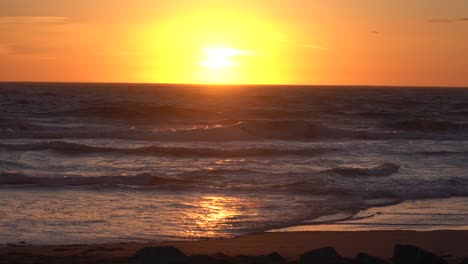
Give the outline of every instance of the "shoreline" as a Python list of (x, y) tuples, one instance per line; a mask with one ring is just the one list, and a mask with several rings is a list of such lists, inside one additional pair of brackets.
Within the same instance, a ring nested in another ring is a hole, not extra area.
[(178, 248), (187, 255), (208, 255), (212, 256), (220, 253), (229, 256), (247, 255), (251, 256), (264, 255), (277, 252), (289, 261), (297, 260), (301, 254), (316, 249), (330, 246), (335, 248), (342, 256), (352, 258), (362, 252), (384, 259), (390, 259), (392, 255), (395, 244), (403, 244), (414, 245), (440, 256), (444, 256), (450, 263), (458, 263), (463, 259), (468, 257), (468, 230), (463, 231), (451, 230), (440, 230), (436, 231), (325, 231), (303, 232), (280, 232), (251, 234), (229, 239), (206, 240), (200, 241), (185, 241), (146, 243), (132, 243), (101, 245), (40, 246), (29, 246), (7, 247), (0, 248), (0, 260), (5, 259), (9, 261), (8, 263), (38, 262), (42, 259), (53, 260), (57, 263), (65, 263), (71, 259), (79, 261), (73, 263), (89, 263), (99, 260), (104, 261), (108, 260), (117, 263), (126, 263), (129, 257), (139, 250), (146, 247), (171, 246)]
[(361, 210), (353, 214), (349, 213), (340, 213), (333, 215), (326, 215), (291, 226), (265, 231), (268, 232), (299, 232), (304, 231), (308, 232), (319, 231), (385, 231), (393, 230), (412, 231), (462, 230), (468, 230), (468, 214), (463, 212), (468, 212), (468, 197), (455, 197), (443, 198), (415, 199), (402, 201), (392, 204), (377, 206), (371, 206), (366, 209)]

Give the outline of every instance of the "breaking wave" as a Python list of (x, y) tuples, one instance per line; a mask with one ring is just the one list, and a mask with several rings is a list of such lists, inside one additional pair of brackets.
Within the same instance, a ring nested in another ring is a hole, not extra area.
[(85, 138), (106, 138), (171, 142), (196, 141), (202, 142), (231, 141), (277, 140), (312, 141), (327, 139), (354, 140), (382, 140), (405, 139), (423, 139), (444, 140), (468, 138), (468, 124), (443, 121), (420, 120), (420, 119), (402, 121), (388, 125), (384, 131), (378, 130), (357, 130), (337, 128), (326, 126), (319, 123), (302, 120), (247, 120), (241, 121), (233, 119), (225, 119), (218, 121), (203, 121), (196, 125), (182, 122), (173, 129), (155, 129), (149, 126), (139, 126), (135, 127), (98, 125), (87, 127), (50, 127), (19, 121), (0, 122), (0, 138), (30, 138), (58, 140), (72, 138), (80, 139)]
[(56, 128), (44, 130), (25, 130), (0, 129), (0, 137), (9, 138), (19, 138), (17, 137), (44, 139), (87, 138), (112, 138), (155, 141), (207, 141), (235, 141), (258, 140), (266, 139), (273, 140), (294, 140), (299, 141), (304, 140), (335, 139), (390, 139), (399, 138), (400, 136), (394, 133), (360, 131), (337, 129), (339, 128), (332, 128), (318, 124), (314, 124), (304, 120), (283, 120), (277, 121), (252, 120), (238, 122), (234, 124), (222, 125), (216, 125), (205, 127), (198, 127), (187, 129), (164, 129), (156, 130), (148, 128), (133, 128), (129, 129), (119, 128), (114, 128), (88, 129), (84, 128), (76, 129), (58, 129)]

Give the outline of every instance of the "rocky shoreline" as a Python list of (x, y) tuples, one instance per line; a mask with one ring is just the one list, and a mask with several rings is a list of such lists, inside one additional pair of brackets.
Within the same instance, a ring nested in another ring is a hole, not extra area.
[(149, 243), (132, 243), (104, 245), (31, 246), (24, 242), (0, 247), (0, 264), (48, 264), (55, 263), (88, 264), (92, 263), (107, 264), (269, 264), (438, 264), (468, 264), (468, 231), (440, 231), (426, 232), (398, 231), (356, 232), (301, 232), (279, 233), (258, 233), (229, 239)]
[[(342, 257), (333, 247), (326, 247), (310, 251), (305, 253), (300, 256), (299, 260), (288, 261), (276, 252), (271, 253), (267, 255), (251, 256), (228, 256), (221, 254), (213, 256), (201, 255), (187, 256), (174, 247), (149, 247), (141, 249), (129, 258), (128, 264), (153, 264), (157, 263), (166, 264), (392, 264), (448, 264), (448, 262), (442, 257), (412, 245), (403, 245), (397, 244), (394, 248), (394, 255), (390, 260), (386, 260), (360, 252), (355, 258), (351, 259)], [(468, 259), (464, 259), (461, 264), (468, 263)]]
[[(392, 259), (384, 259), (363, 253), (359, 253), (355, 258), (346, 258), (342, 256), (332, 247), (326, 247), (310, 251), (302, 254), (298, 260), (289, 261), (276, 252), (265, 255), (251, 256), (239, 255), (241, 256), (228, 256), (220, 253), (215, 255), (195, 255), (187, 256), (178, 249), (170, 246), (156, 247), (146, 247), (138, 251), (133, 255), (128, 258), (123, 257), (103, 258), (98, 258), (87, 256), (86, 255), (100, 249), (89, 250), (80, 256), (70, 256), (66, 257), (50, 256), (39, 256), (28, 253), (16, 253), (12, 252), (0, 255), (0, 264), (12, 264), (35, 263), (39, 264), (60, 263), (106, 263), (151, 264), (446, 264), (450, 263), (443, 257), (451, 257), (449, 256), (439, 256), (413, 245), (403, 245), (397, 244), (394, 248), (394, 253)], [(99, 248), (108, 252), (120, 250), (122, 248)], [(460, 264), (468, 264), (468, 258), (461, 261)]]

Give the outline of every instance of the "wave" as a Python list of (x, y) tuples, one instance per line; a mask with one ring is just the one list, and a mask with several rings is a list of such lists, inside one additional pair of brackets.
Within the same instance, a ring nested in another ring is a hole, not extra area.
[[(94, 176), (53, 176), (35, 175), (33, 176), (20, 173), (8, 172), (0, 172), (0, 186), (46, 186), (69, 187), (80, 187), (103, 186), (111, 187), (124, 186), (147, 187), (166, 187), (174, 190), (192, 188), (219, 188), (246, 189), (235, 184), (223, 185), (219, 178), (227, 175), (227, 177), (238, 174), (247, 175), (262, 174), (263, 172), (245, 169), (221, 169), (206, 169), (196, 170), (178, 173), (172, 176), (160, 175), (155, 175), (151, 173), (143, 173), (134, 175), (120, 174), (122, 175)], [(258, 186), (252, 186), (252, 188), (246, 188), (250, 190)]]
[(398, 172), (401, 167), (397, 164), (391, 163), (386, 163), (370, 168), (341, 167), (332, 169), (324, 172), (336, 174), (343, 176), (353, 177), (364, 176), (389, 176)]
[(173, 185), (186, 185), (194, 183), (196, 181), (190, 180), (160, 177), (145, 173), (132, 176), (109, 176), (87, 177), (42, 177), (32, 177), (27, 175), (14, 173), (0, 173), (0, 185), (28, 185), (51, 186), (90, 186), (97, 185), (116, 186), (120, 185), (135, 186), (150, 186)]
[(302, 120), (265, 121), (259, 120), (252, 120), (250, 121), (244, 121), (226, 125), (217, 125), (205, 127), (198, 127), (187, 129), (165, 129), (157, 130), (146, 128), (136, 128), (126, 129), (122, 128), (78, 129), (58, 129), (23, 131), (0, 130), (0, 135), (7, 138), (14, 137), (45, 138), (52, 139), (75, 138), (113, 138), (143, 140), (156, 141), (238, 141), (266, 139), (297, 140), (307, 140), (316, 139), (321, 137), (332, 138), (339, 138), (357, 136), (357, 134), (353, 132), (330, 128)]
[(454, 155), (464, 155), (468, 154), (468, 150), (464, 151), (454, 151), (443, 150), (439, 151), (430, 151), (418, 152), (414, 154), (431, 155), (437, 156)]
[(389, 180), (375, 180), (369, 181), (362, 178), (352, 178), (352, 181), (342, 179), (330, 178), (318, 178), (300, 180), (285, 184), (272, 186), (271, 190), (279, 190), (296, 194), (301, 193), (308, 195), (331, 195), (339, 197), (341, 202), (346, 201), (353, 203), (356, 207), (365, 206), (369, 201), (372, 201), (370, 205), (374, 206), (377, 204), (386, 204), (386, 201), (400, 201), (420, 199), (446, 198), (453, 197), (468, 197), (468, 190), (466, 187), (468, 184), (468, 179), (464, 177), (451, 177), (444, 179), (436, 179), (432, 180), (424, 179), (412, 179), (400, 178)]
[[(1, 188), (16, 187), (40, 187), (44, 186), (65, 187), (79, 187), (88, 188), (96, 186), (110, 188), (119, 187), (160, 188), (172, 191), (209, 189), (214, 190), (226, 189), (232, 191), (252, 192), (267, 191), (271, 194), (276, 192), (298, 194), (341, 197), (339, 201), (347, 200), (357, 206), (364, 205), (368, 199), (376, 200), (389, 198), (401, 201), (415, 199), (441, 198), (459, 196), (468, 196), (468, 189), (466, 188), (468, 181), (465, 177), (452, 177), (430, 180), (426, 179), (398, 178), (390, 180), (377, 179), (367, 180), (367, 177), (355, 177), (333, 178), (327, 177), (331, 170), (317, 172), (294, 174), (295, 180), (286, 183), (261, 185), (255, 182), (244, 182), (240, 177), (238, 182), (232, 180), (238, 177), (231, 177), (237, 174), (248, 177), (241, 178), (255, 178), (255, 174), (263, 175), (265, 172), (247, 170), (243, 169), (216, 169), (212, 170), (195, 170), (170, 176), (147, 173), (133, 175), (99, 176), (92, 177), (72, 176), (64, 177), (32, 176), (18, 173), (0, 172), (0, 184)], [(344, 174), (354, 176), (377, 176), (390, 175), (391, 171), (382, 168), (395, 168), (396, 166), (382, 164), (360, 173)]]
[(1, 118), (0, 119), (0, 130), (19, 131), (40, 131), (46, 129), (45, 127), (38, 125), (30, 123), (26, 121), (20, 119), (16, 120)]
[(42, 115), (67, 116), (72, 116), (85, 117), (130, 120), (151, 119), (173, 119), (171, 118), (186, 119), (197, 118), (206, 119), (213, 118), (219, 115), (215, 112), (167, 105), (139, 105), (125, 103), (118, 105), (107, 105), (83, 108), (71, 109), (62, 111), (41, 113)]
[[(429, 131), (420, 130), (406, 131), (393, 127), (391, 131), (368, 131), (333, 128), (304, 120), (251, 120), (236, 122), (228, 119), (218, 124), (208, 121), (209, 125), (203, 127), (199, 126), (186, 129), (156, 129), (147, 126), (139, 127), (115, 127), (108, 126), (81, 128), (59, 128), (55, 127), (38, 129), (22, 129), (18, 130), (0, 129), (0, 138), (26, 138), (59, 140), (63, 139), (104, 138), (169, 142), (186, 142), (190, 141), (203, 142), (268, 140), (280, 140), (309, 141), (333, 139), (348, 140), (382, 140), (405, 139), (429, 139), (440, 140), (461, 139), (468, 134), (453, 133), (437, 134), (425, 134)], [(453, 125), (453, 127), (464, 128), (465, 124)], [(423, 129), (431, 126), (420, 125)]]
[(320, 124), (316, 124), (303, 120), (278, 120), (274, 121), (268, 120), (250, 120), (248, 121), (243, 121), (233, 125), (213, 127), (205, 129), (195, 129), (168, 131), (159, 132), (155, 137), (177, 140), (206, 140), (210, 141), (229, 140), (259, 140), (263, 139), (286, 140), (304, 140), (327, 139), (378, 139), (394, 135), (385, 133), (375, 133), (363, 131), (354, 131), (328, 127)]
[(457, 123), (446, 121), (435, 120), (425, 119), (410, 119), (408, 120), (400, 121), (395, 123), (389, 124), (392, 129), (412, 131), (433, 132), (439, 132), (460, 131), (468, 131), (468, 123)]
[[(270, 186), (274, 189), (278, 189), (296, 192), (301, 192), (324, 195), (325, 194), (331, 194), (343, 196), (348, 196), (357, 191), (339, 186), (335, 186), (334, 184), (330, 184), (330, 178), (326, 177), (331, 174), (349, 177), (382, 177), (389, 176), (398, 172), (400, 167), (399, 165), (392, 163), (384, 163), (377, 166), (366, 168), (344, 167), (332, 168), (332, 169), (309, 173), (304, 174), (300, 177), (304, 179), (288, 183)], [(384, 191), (378, 193), (377, 197), (386, 197), (393, 195), (388, 192), (382, 192)], [(338, 179), (332, 179), (332, 183), (340, 180)], [(373, 194), (368, 193), (367, 196), (372, 196)]]
[(17, 151), (39, 151), (50, 150), (64, 154), (72, 155), (75, 154), (109, 154), (132, 155), (170, 156), (181, 157), (246, 157), (265, 156), (269, 157), (274, 156), (314, 156), (326, 153), (330, 149), (320, 148), (292, 149), (264, 148), (221, 149), (219, 148), (197, 148), (175, 147), (170, 147), (150, 146), (135, 148), (123, 148), (101, 147), (87, 145), (60, 141), (52, 141), (48, 142), (41, 142), (25, 144), (0, 144), (0, 148)]
[(294, 111), (279, 109), (227, 109), (223, 111), (218, 111), (208, 108), (194, 108), (170, 105), (156, 105), (146, 104), (137, 105), (125, 103), (113, 104), (90, 107), (71, 109), (53, 112), (49, 112), (39, 113), (43, 115), (84, 117), (89, 118), (100, 118), (118, 120), (171, 120), (175, 119), (180, 120), (190, 120), (194, 119), (201, 120), (221, 120), (227, 118), (269, 118), (273, 119), (284, 118), (294, 118), (310, 116), (312, 112), (308, 111)]

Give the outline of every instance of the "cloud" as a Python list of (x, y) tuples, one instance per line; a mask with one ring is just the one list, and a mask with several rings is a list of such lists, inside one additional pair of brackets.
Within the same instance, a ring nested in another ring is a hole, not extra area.
[(45, 53), (53, 49), (44, 46), (38, 45), (33, 45), (22, 43), (11, 43), (7, 45), (5, 45), (5, 49), (9, 52), (7, 53), (16, 54), (29, 55), (34, 54), (38, 54)]
[(450, 23), (454, 21), (452, 20), (446, 20), (434, 19), (430, 19), (432, 20), (427, 20), (427, 22), (434, 23)]
[(300, 46), (304, 48), (314, 49), (325, 50), (329, 50), (329, 48), (321, 46), (309, 44), (305, 44)]
[(468, 18), (460, 18), (458, 19), (435, 19), (427, 20), (427, 22), (434, 23), (447, 23), (464, 22), (468, 22)]
[(0, 16), (0, 24), (65, 24), (70, 23), (70, 18), (65, 17), (51, 16)]

